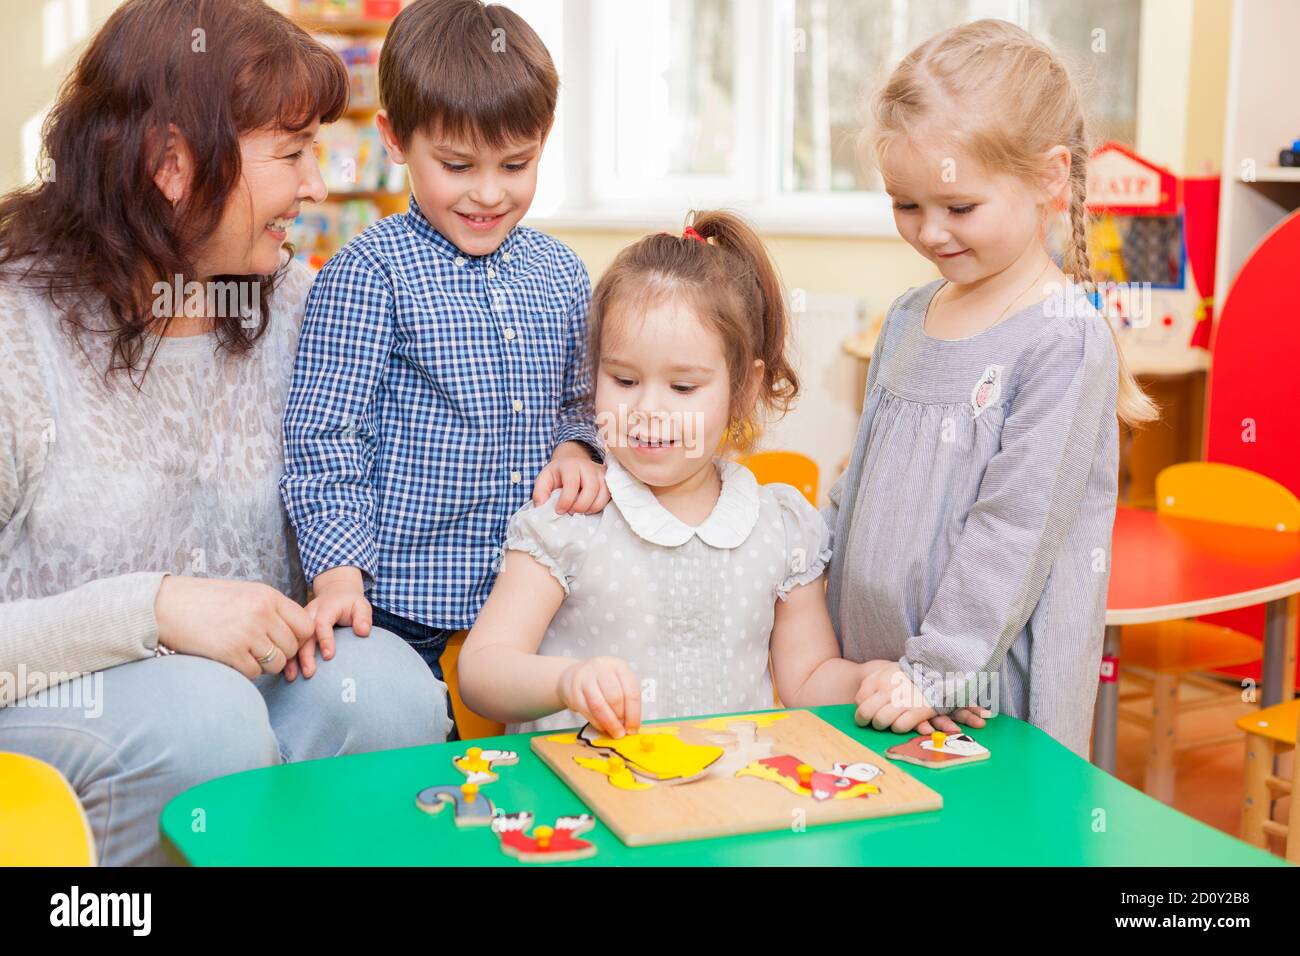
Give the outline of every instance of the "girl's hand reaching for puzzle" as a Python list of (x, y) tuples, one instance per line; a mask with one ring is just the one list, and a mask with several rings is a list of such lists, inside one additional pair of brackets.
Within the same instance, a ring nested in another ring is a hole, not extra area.
[(565, 707), (584, 716), (610, 737), (617, 739), (628, 733), (639, 731), (641, 716), (641, 698), (639, 682), (626, 661), (616, 657), (597, 657), (576, 662), (564, 671), (559, 681), (559, 693)]
[(878, 730), (888, 729), (896, 733), (918, 732), (925, 735), (937, 731), (952, 734), (962, 733), (959, 723), (979, 730), (985, 726), (985, 719), (993, 716), (992, 711), (976, 706), (959, 709), (950, 715), (942, 715), (926, 701), (921, 692), (895, 661), (868, 661), (862, 665), (864, 677), (856, 698), (858, 708), (855, 719), (859, 726), (871, 726)]
[(891, 730), (896, 733), (905, 733), (914, 730), (929, 734), (933, 729), (928, 721), (938, 716), (937, 710), (929, 705), (920, 691), (895, 661), (868, 661), (862, 665), (864, 677), (855, 699), (858, 706), (854, 721), (860, 726), (870, 726), (878, 730)]

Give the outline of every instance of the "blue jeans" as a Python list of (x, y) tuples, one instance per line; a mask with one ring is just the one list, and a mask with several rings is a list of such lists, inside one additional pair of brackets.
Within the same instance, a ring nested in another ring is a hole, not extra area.
[[(422, 659), (439, 682), (445, 682), (440, 659), (451, 636), (456, 633), (456, 629), (436, 628), (397, 616), (378, 607), (372, 606), (373, 625), (389, 631), (401, 637)], [(449, 694), (446, 700), (447, 715), (452, 724), (447, 737), (448, 741), (460, 739), (454, 721), (454, 715)]]
[[(314, 678), (288, 682), (276, 674), (250, 681), (232, 668), (206, 658), (179, 654), (118, 665), (28, 696), (18, 704), (0, 708), (0, 751), (23, 753), (49, 763), (61, 772), (81, 800), (91, 827), (99, 861), (104, 865), (164, 864), (169, 861), (159, 842), (159, 814), (169, 801), (198, 784), (225, 775), (289, 762), (443, 742), (450, 726), (444, 707), (446, 688), (421, 667), (405, 642), (377, 628), (364, 640), (347, 628), (336, 628), (336, 653), (330, 661), (319, 660)], [(213, 823), (211, 839), (221, 839), (219, 822)]]

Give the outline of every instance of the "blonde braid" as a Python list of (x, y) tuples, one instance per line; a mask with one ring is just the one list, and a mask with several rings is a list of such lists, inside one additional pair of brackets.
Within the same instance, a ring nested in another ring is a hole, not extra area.
[[(1087, 244), (1088, 211), (1086, 205), (1086, 170), (1087, 152), (1076, 149), (1072, 151), (1070, 178), (1071, 197), (1069, 207), (1070, 237), (1065, 254), (1065, 272), (1082, 284), (1090, 296), (1097, 290), (1092, 276)], [(1103, 318), (1115, 342), (1118, 367), (1117, 415), (1124, 424), (1134, 427), (1159, 419), (1159, 408), (1143, 390), (1127, 366), (1114, 324), (1103, 314)]]

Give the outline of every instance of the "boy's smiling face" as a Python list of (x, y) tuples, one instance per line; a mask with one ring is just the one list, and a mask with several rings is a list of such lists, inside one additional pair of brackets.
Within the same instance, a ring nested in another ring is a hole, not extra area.
[(379, 112), (380, 134), (393, 160), (408, 167), (413, 192), (422, 212), (435, 228), (468, 256), (481, 256), (493, 253), (530, 208), (537, 188), (537, 167), (546, 136), (510, 143), (500, 150), (453, 139), (436, 131), (416, 130), (404, 148), (396, 142), (384, 111)]

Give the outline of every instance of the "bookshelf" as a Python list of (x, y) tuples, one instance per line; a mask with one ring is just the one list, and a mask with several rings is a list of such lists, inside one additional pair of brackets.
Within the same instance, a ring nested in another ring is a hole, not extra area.
[(404, 4), (403, 0), (290, 0), (288, 14), (298, 24), (341, 55), (349, 70), (350, 105), (341, 120), (322, 128), (320, 136), (322, 172), (330, 197), (322, 204), (305, 207), (290, 235), (300, 257), (317, 269), (352, 237), (380, 218), (406, 210), (409, 192), (404, 168), (388, 161), (374, 121), (379, 107), (377, 66), (380, 47), (392, 21)]

